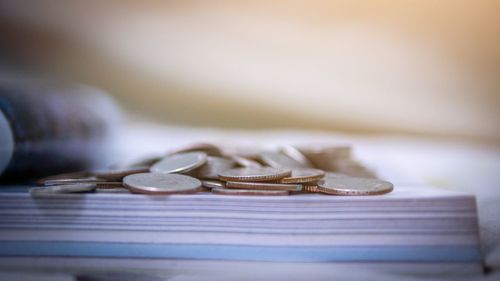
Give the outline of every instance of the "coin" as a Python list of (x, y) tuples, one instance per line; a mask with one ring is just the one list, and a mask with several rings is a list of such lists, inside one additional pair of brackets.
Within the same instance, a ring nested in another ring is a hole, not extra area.
[(316, 156), (321, 156), (328, 155), (336, 159), (350, 159), (352, 156), (352, 147), (347, 145), (335, 145), (327, 146), (322, 145), (318, 146), (313, 146), (306, 148), (301, 147), (299, 150), (302, 153), (309, 159), (309, 155)]
[(191, 171), (203, 165), (207, 162), (207, 154), (203, 152), (188, 152), (186, 153), (181, 153), (167, 156), (160, 161), (151, 166), (150, 171), (153, 173), (183, 173)]
[(301, 193), (320, 193), (322, 192), (318, 190), (318, 186), (316, 184), (312, 185), (308, 185), (304, 184), (302, 188)]
[(280, 196), (289, 195), (289, 192), (285, 190), (259, 190), (239, 189), (235, 189), (217, 188), (213, 188), (212, 191), (213, 194), (226, 195), (235, 195), (256, 196)]
[(260, 168), (236, 168), (225, 171), (219, 174), (219, 179), (223, 181), (236, 181), (253, 182), (274, 181), (291, 175), (291, 170), (289, 169), (268, 167), (262, 167)]
[(302, 146), (299, 150), (306, 158), (310, 160), (314, 167), (327, 171), (336, 171), (336, 162), (343, 160), (350, 160), (352, 157), (352, 150), (350, 146), (314, 146), (310, 147), (304, 148)]
[(133, 174), (148, 172), (149, 170), (150, 169), (146, 166), (142, 166), (144, 167), (133, 167), (118, 169), (113, 169), (97, 170), (92, 172), (93, 175), (101, 179), (103, 179), (113, 181), (118, 181), (122, 180), (125, 176)]
[(302, 152), (295, 147), (290, 145), (284, 145), (280, 150), (280, 152), (289, 157), (300, 163), (303, 167), (312, 168), (314, 168), (312, 164)]
[(197, 191), (202, 185), (200, 180), (189, 176), (176, 174), (150, 173), (142, 173), (126, 176), (123, 180), (124, 187), (135, 193), (154, 194), (164, 194), (187, 193), (192, 193)]
[(203, 152), (210, 156), (223, 156), (221, 149), (217, 146), (213, 144), (207, 143), (194, 143), (196, 144), (192, 144), (178, 148), (169, 152), (168, 155), (191, 152)]
[(100, 181), (102, 182), (95, 182), (96, 187), (100, 189), (112, 189), (123, 188), (123, 183), (121, 182), (104, 182)]
[(260, 154), (260, 157), (262, 161), (262, 162), (272, 167), (279, 168), (304, 168), (304, 165), (297, 161), (281, 153), (277, 152), (264, 152)]
[(317, 169), (307, 168), (301, 168), (299, 169), (292, 169), (292, 173), (291, 176), (283, 178), (278, 181), (281, 183), (304, 183), (315, 182), (320, 180), (325, 176), (325, 172), (321, 170)]
[(122, 193), (129, 194), (132, 193), (128, 190), (124, 188), (96, 188), (95, 191), (95, 193)]
[(59, 179), (55, 179), (45, 180), (44, 183), (45, 186), (59, 185), (70, 184), (90, 183), (102, 182), (104, 180), (93, 177), (88, 177), (86, 178), (71, 178)]
[(377, 178), (376, 177), (375, 173), (363, 165), (359, 162), (353, 159), (339, 159), (335, 161), (334, 166), (334, 170), (341, 173), (346, 174), (352, 177), (375, 178)]
[(281, 190), (294, 191), (298, 191), (302, 190), (302, 185), (298, 184), (294, 184), (274, 183), (270, 183), (248, 182), (234, 182), (228, 181), (225, 185), (226, 188), (244, 189), (263, 190)]
[(71, 193), (90, 192), (95, 190), (97, 185), (93, 184), (65, 184), (63, 185), (58, 185), (39, 187), (35, 187), (30, 189), (29, 192), (32, 196), (59, 193)]
[(51, 180), (45, 181), (45, 185), (48, 186), (58, 185), (73, 184), (79, 184), (90, 183), (94, 184), (98, 188), (117, 188), (122, 187), (122, 182), (117, 182), (103, 181), (103, 179), (99, 179), (94, 177), (88, 177), (90, 178), (72, 179), (65, 179)]
[(340, 195), (378, 195), (388, 193), (393, 190), (393, 184), (389, 182), (381, 180), (375, 179), (362, 178), (348, 177), (339, 177), (335, 178), (327, 178), (319, 182), (317, 187), (315, 191), (329, 194)]
[(140, 159), (142, 160), (137, 160), (137, 161), (129, 165), (129, 167), (145, 167), (145, 166), (149, 167), (151, 166), (162, 159), (162, 157), (155, 156), (151, 156), (151, 157)]
[[(115, 168), (90, 172), (82, 172), (66, 173), (37, 180), (38, 185), (46, 185), (43, 189), (32, 189), (31, 194), (43, 194), (73, 192), (82, 192), (77, 188), (70, 189), (71, 185), (82, 187), (86, 183), (96, 192), (120, 193), (132, 191), (136, 193), (157, 194), (187, 193), (215, 189), (215, 193), (260, 195), (268, 191), (285, 191), (290, 194), (312, 192), (340, 195), (372, 195), (390, 192), (393, 188), (391, 182), (377, 181), (374, 173), (360, 162), (352, 158), (351, 146), (313, 146), (305, 148), (298, 148), (288, 145), (281, 147), (279, 152), (263, 152), (258, 146), (236, 147), (231, 142), (222, 147), (206, 143), (198, 143), (176, 149), (162, 159), (150, 157), (134, 164), (115, 165)], [(176, 173), (184, 173), (185, 178), (168, 177)], [(243, 168), (234, 168), (235, 164)]]
[(203, 180), (202, 182), (202, 186), (208, 188), (212, 189), (213, 188), (225, 188), (224, 183), (220, 182), (221, 181), (209, 180)]
[(46, 181), (56, 180), (67, 179), (75, 179), (86, 178), (90, 176), (89, 172), (87, 171), (80, 171), (76, 172), (64, 173), (50, 176), (38, 179), (36, 182), (37, 185), (46, 185)]
[(232, 155), (231, 158), (237, 164), (242, 167), (259, 168), (263, 166), (258, 162), (242, 156), (236, 155)]
[(325, 178), (330, 178), (347, 177), (351, 177), (348, 175), (343, 173), (335, 172), (326, 172), (325, 174)]
[(235, 164), (233, 160), (228, 159), (220, 157), (212, 156), (208, 156), (207, 161), (204, 165), (190, 172), (189, 171), (189, 175), (199, 178), (204, 179), (218, 179), (218, 175), (222, 172), (231, 169)]

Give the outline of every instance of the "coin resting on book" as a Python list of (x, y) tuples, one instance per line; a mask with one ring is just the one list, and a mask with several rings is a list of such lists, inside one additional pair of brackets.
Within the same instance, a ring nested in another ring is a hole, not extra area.
[(316, 182), (320, 180), (325, 176), (325, 172), (321, 170), (317, 169), (307, 168), (295, 168), (297, 169), (292, 169), (292, 172), (290, 176), (283, 178), (278, 181), (281, 183), (305, 183)]
[(275, 151), (264, 151), (249, 158), (247, 149), (239, 153), (233, 149), (227, 150), (214, 144), (199, 143), (182, 147), (172, 151), (163, 157), (149, 157), (132, 165), (118, 166), (105, 170), (91, 171), (82, 171), (57, 175), (37, 180), (39, 186), (30, 191), (31, 196), (81, 192), (118, 193), (135, 193), (164, 195), (203, 192), (211, 192), (215, 194), (241, 196), (256, 196), (299, 195), (303, 193), (318, 193), (327, 195), (350, 196), (358, 196), (379, 195), (391, 192), (394, 188), (391, 183), (376, 178), (374, 173), (352, 157), (351, 148), (344, 146), (310, 147), (300, 148), (287, 145)]
[(191, 171), (203, 165), (207, 162), (207, 154), (203, 152), (188, 152), (186, 153), (180, 153), (166, 156), (166, 157), (151, 166), (150, 171), (153, 173), (183, 173)]
[(32, 188), (30, 190), (30, 194), (33, 195), (41, 195), (55, 193), (73, 193), (88, 192), (93, 191), (97, 188), (95, 184), (86, 184), (80, 183), (78, 184), (68, 184), (54, 185), (42, 187), (38, 187)]
[(389, 182), (381, 180), (375, 179), (358, 178), (350, 177), (338, 177), (336, 178), (328, 178), (317, 183), (317, 185), (305, 188), (305, 190), (314, 192), (318, 192), (336, 195), (373, 195), (384, 194), (393, 191), (393, 184)]
[(224, 171), (219, 174), (219, 179), (225, 181), (232, 181), (265, 182), (279, 180), (286, 177), (291, 175), (291, 170), (287, 169), (267, 167), (262, 167), (260, 168), (239, 168), (231, 169)]
[(125, 187), (134, 193), (157, 194), (191, 193), (196, 192), (201, 187), (202, 183), (198, 179), (184, 175), (156, 173), (142, 173), (138, 174), (135, 174), (125, 177), (123, 181)]

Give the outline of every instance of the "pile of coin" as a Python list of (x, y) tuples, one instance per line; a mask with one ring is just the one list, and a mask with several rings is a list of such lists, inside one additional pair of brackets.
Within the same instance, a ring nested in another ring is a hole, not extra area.
[(116, 166), (111, 169), (104, 170), (69, 173), (44, 178), (37, 181), (40, 186), (30, 189), (32, 196), (60, 193), (92, 192), (154, 194), (180, 194), (202, 192), (224, 195), (254, 195), (275, 196), (308, 193), (320, 193), (334, 195), (375, 195), (389, 193), (394, 189), (392, 183), (375, 178), (374, 173), (353, 159), (350, 147), (333, 146), (329, 147), (299, 148), (291, 146), (284, 146), (275, 151), (264, 151), (250, 155), (243, 153), (230, 153), (215, 145), (202, 143), (186, 146), (167, 153), (164, 157), (155, 157), (125, 166)]

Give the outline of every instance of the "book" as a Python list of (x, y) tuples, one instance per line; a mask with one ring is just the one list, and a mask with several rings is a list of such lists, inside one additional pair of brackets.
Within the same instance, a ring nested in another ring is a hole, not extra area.
[(214, 268), (227, 269), (225, 263), (241, 265), (245, 262), (254, 263), (297, 263), (299, 267), (314, 263), (328, 265), (374, 265), (378, 267), (433, 268), (449, 270), (449, 266), (468, 271), (480, 271), (482, 260), (479, 246), (478, 225), (475, 196), (421, 185), (411, 186), (396, 186), (392, 193), (375, 196), (335, 196), (312, 194), (272, 197), (219, 196), (209, 193), (186, 195), (152, 196), (129, 194), (56, 194), (41, 198), (31, 198), (24, 187), (2, 187), (0, 195), (0, 266), (23, 267), (30, 266), (74, 268), (80, 266), (100, 267), (109, 266), (126, 269), (160, 269), (177, 268), (182, 264), (197, 264), (196, 268)]

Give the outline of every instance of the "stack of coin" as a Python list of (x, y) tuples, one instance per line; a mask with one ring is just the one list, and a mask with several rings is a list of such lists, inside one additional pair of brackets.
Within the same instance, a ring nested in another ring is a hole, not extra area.
[(56, 193), (96, 192), (154, 194), (162, 195), (207, 192), (224, 195), (273, 196), (306, 193), (319, 193), (335, 195), (376, 195), (391, 192), (393, 187), (391, 183), (376, 179), (371, 172), (351, 158), (351, 147), (336, 147), (300, 149), (290, 146), (285, 146), (278, 151), (263, 151), (249, 158), (245, 153), (229, 152), (213, 144), (199, 143), (173, 150), (163, 157), (152, 157), (121, 168), (115, 165), (113, 169), (68, 173), (40, 179), (37, 183), (43, 186), (31, 189), (31, 195), (44, 195)]

